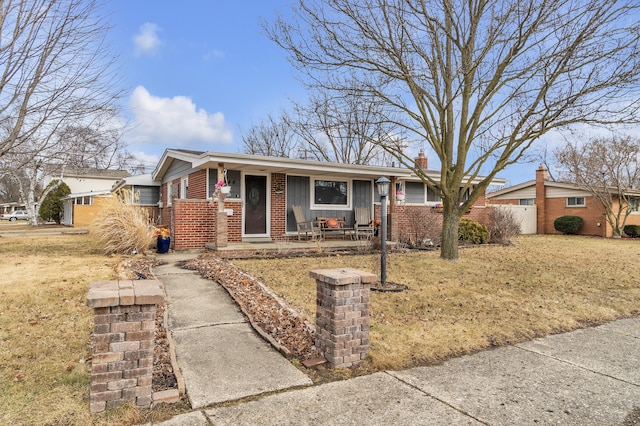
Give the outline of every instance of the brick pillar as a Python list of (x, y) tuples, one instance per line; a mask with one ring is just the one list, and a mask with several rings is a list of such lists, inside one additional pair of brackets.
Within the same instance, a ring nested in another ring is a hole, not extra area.
[(349, 367), (358, 363), (367, 356), (369, 345), (370, 284), (377, 281), (377, 275), (350, 268), (336, 269), (312, 270), (309, 275), (316, 280), (317, 290), (316, 335), (316, 347), (329, 363), (336, 368), (342, 368)]
[(222, 211), (218, 211), (216, 214), (216, 226), (215, 231), (216, 243), (216, 247), (226, 247), (228, 242), (228, 217), (226, 212)]
[(152, 384), (156, 306), (164, 302), (164, 295), (159, 282), (152, 280), (143, 281), (104, 281), (91, 283), (87, 298), (87, 306), (94, 308), (94, 330), (92, 338), (93, 350), (91, 374), (90, 412), (98, 412), (130, 402), (140, 406), (149, 406), (152, 401)]

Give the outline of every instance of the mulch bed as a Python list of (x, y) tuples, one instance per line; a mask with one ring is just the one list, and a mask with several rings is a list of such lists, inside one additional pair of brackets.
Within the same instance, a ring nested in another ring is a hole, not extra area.
[[(157, 307), (156, 316), (154, 359), (152, 385), (152, 389), (154, 392), (178, 388), (176, 377), (171, 363), (169, 343), (167, 332), (164, 322), (164, 315), (166, 308), (166, 303)], [(133, 280), (144, 279), (156, 279), (151, 269), (159, 263), (154, 259), (142, 256), (136, 256), (127, 260), (119, 265), (117, 272), (122, 279), (129, 279)]]
[(204, 277), (220, 283), (236, 301), (255, 329), (259, 333), (286, 356), (303, 360), (317, 358), (319, 355), (315, 348), (314, 327), (306, 322), (280, 298), (257, 279), (210, 253), (206, 253), (184, 264), (185, 268), (199, 271)]

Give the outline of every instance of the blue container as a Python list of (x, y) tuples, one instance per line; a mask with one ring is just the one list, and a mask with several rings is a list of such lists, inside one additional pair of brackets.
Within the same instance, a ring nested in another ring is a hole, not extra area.
[(167, 253), (169, 249), (170, 243), (170, 237), (167, 237), (163, 238), (158, 236), (157, 241), (157, 253)]

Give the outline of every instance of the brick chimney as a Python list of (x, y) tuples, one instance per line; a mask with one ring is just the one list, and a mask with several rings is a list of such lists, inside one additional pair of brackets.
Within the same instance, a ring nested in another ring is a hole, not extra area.
[(419, 152), (419, 153), (417, 158), (415, 158), (414, 163), (416, 168), (424, 170), (427, 170), (428, 166), (428, 160), (425, 155), (423, 151)]
[(546, 224), (546, 191), (545, 182), (548, 178), (548, 172), (541, 164), (536, 171), (536, 194), (535, 203), (537, 211), (537, 234), (547, 234)]

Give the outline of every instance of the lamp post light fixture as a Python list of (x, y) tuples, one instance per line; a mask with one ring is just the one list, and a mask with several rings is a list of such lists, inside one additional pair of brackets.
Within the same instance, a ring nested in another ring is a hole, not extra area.
[(386, 246), (387, 228), (386, 230), (387, 220), (386, 218), (387, 214), (387, 197), (389, 193), (390, 184), (390, 180), (383, 176), (376, 181), (378, 192), (381, 198), (381, 267), (380, 282), (383, 287), (386, 285)]

